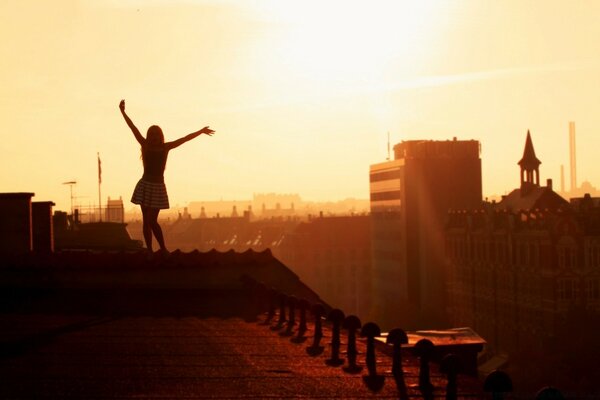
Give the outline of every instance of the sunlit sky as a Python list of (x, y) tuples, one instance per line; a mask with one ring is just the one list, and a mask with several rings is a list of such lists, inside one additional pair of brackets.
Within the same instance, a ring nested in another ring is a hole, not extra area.
[(386, 160), (388, 130), (392, 144), (411, 139), (476, 139), (482, 142), (484, 195), (505, 194), (519, 183), (517, 162), (522, 154), (526, 132), (530, 128), (538, 158), (542, 159), (541, 179), (552, 178), (559, 188), (560, 165), (564, 163), (568, 187), (568, 121), (577, 122), (578, 180), (600, 185), (600, 167), (597, 161), (600, 139), (600, 1), (572, 1), (300, 1), (175, 1), (41, 1), (0, 1), (0, 119), (2, 123), (0, 192), (35, 191), (35, 200), (53, 200), (63, 211), (70, 208), (69, 189), (62, 182), (76, 180), (76, 204), (95, 205), (98, 201), (96, 152), (102, 159), (102, 198), (122, 196), (130, 208), (129, 197), (142, 172), (139, 146), (118, 112), (118, 101), (126, 99), (128, 113), (143, 134), (151, 124), (159, 124), (169, 141), (209, 125), (217, 131), (213, 137), (203, 136), (170, 152), (165, 177), (172, 207), (181, 207), (194, 200), (247, 199), (259, 192), (299, 193), (306, 200), (335, 200), (349, 197), (368, 198), (368, 165)]

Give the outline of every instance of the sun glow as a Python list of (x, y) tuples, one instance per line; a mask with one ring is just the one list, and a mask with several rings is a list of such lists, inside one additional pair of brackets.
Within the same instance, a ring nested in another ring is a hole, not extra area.
[(284, 26), (279, 43), (271, 57), (275, 56), (286, 72), (294, 74), (299, 80), (308, 80), (330, 86), (345, 85), (351, 82), (353, 86), (362, 85), (370, 86), (384, 84), (387, 76), (416, 70), (415, 55), (428, 43), (435, 24), (433, 10), (436, 4), (432, 1), (406, 2), (401, 1), (381, 2), (374, 1), (366, 2), (311, 1), (302, 3), (278, 2), (267, 3), (262, 10), (266, 18)]
[(600, 146), (600, 116), (599, 112), (600, 62), (596, 39), (600, 36), (600, 2), (536, 2), (459, 0), (342, 0), (60, 0), (51, 2), (31, 1), (0, 1), (0, 52), (3, 61), (0, 67), (0, 115), (5, 133), (0, 145), (5, 168), (0, 169), (1, 191), (35, 191), (37, 200), (54, 200), (57, 209), (70, 210), (69, 190), (61, 182), (77, 180), (76, 194), (84, 205), (97, 199), (97, 151), (102, 156), (103, 194), (128, 199), (142, 171), (139, 148), (117, 110), (118, 100), (125, 98), (135, 123), (144, 131), (152, 124), (160, 124), (168, 139), (174, 139), (208, 124), (217, 131), (215, 137), (203, 137), (173, 153), (165, 173), (172, 205), (203, 199), (241, 199), (253, 192), (293, 192), (314, 200), (369, 197), (365, 167), (386, 157), (388, 131), (392, 145), (406, 139), (476, 139), (482, 142), (485, 195), (502, 194), (515, 186), (514, 154), (522, 149), (523, 134), (530, 128), (544, 168), (541, 175), (559, 181), (560, 164), (568, 165), (565, 134), (568, 121), (576, 121), (578, 129), (578, 162), (582, 177), (597, 187), (600, 175), (594, 150)]

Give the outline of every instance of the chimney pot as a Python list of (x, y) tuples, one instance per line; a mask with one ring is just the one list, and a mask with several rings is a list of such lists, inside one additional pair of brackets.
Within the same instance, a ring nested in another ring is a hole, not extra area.
[(331, 358), (326, 360), (326, 364), (330, 366), (338, 366), (343, 364), (344, 360), (339, 357), (341, 343), (340, 338), (340, 331), (342, 323), (345, 318), (344, 312), (339, 309), (334, 309), (328, 314), (327, 320), (332, 322), (332, 330), (331, 353)]
[(320, 346), (320, 341), (323, 337), (321, 317), (325, 314), (325, 310), (323, 305), (316, 303), (311, 308), (312, 313), (314, 316), (314, 329), (313, 342), (311, 346), (306, 349), (307, 353), (312, 356), (318, 356), (323, 352), (324, 348), (323, 346)]

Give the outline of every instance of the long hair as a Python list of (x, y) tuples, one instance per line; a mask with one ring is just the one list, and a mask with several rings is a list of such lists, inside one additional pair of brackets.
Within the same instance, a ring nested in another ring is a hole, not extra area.
[[(164, 135), (162, 129), (157, 125), (153, 125), (148, 128), (146, 138), (146, 143), (148, 147), (161, 147), (164, 143)], [(140, 157), (143, 161), (144, 155), (144, 148), (142, 148)]]
[(161, 145), (164, 144), (164, 135), (162, 129), (157, 125), (153, 125), (148, 128), (146, 139), (148, 144), (151, 146)]

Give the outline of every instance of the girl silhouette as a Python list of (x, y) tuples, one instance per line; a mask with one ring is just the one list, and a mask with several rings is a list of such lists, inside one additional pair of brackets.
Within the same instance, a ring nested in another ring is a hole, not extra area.
[(165, 143), (163, 133), (160, 127), (156, 125), (150, 126), (145, 139), (125, 112), (125, 100), (121, 100), (119, 108), (128, 126), (141, 146), (141, 151), (144, 169), (143, 175), (136, 185), (131, 201), (141, 206), (143, 218), (143, 234), (148, 251), (152, 254), (152, 235), (153, 233), (162, 251), (167, 252), (161, 228), (157, 220), (160, 210), (169, 208), (168, 196), (164, 182), (164, 172), (169, 151), (192, 139), (204, 134), (211, 136), (215, 132), (207, 126), (196, 132), (192, 133), (177, 140)]

